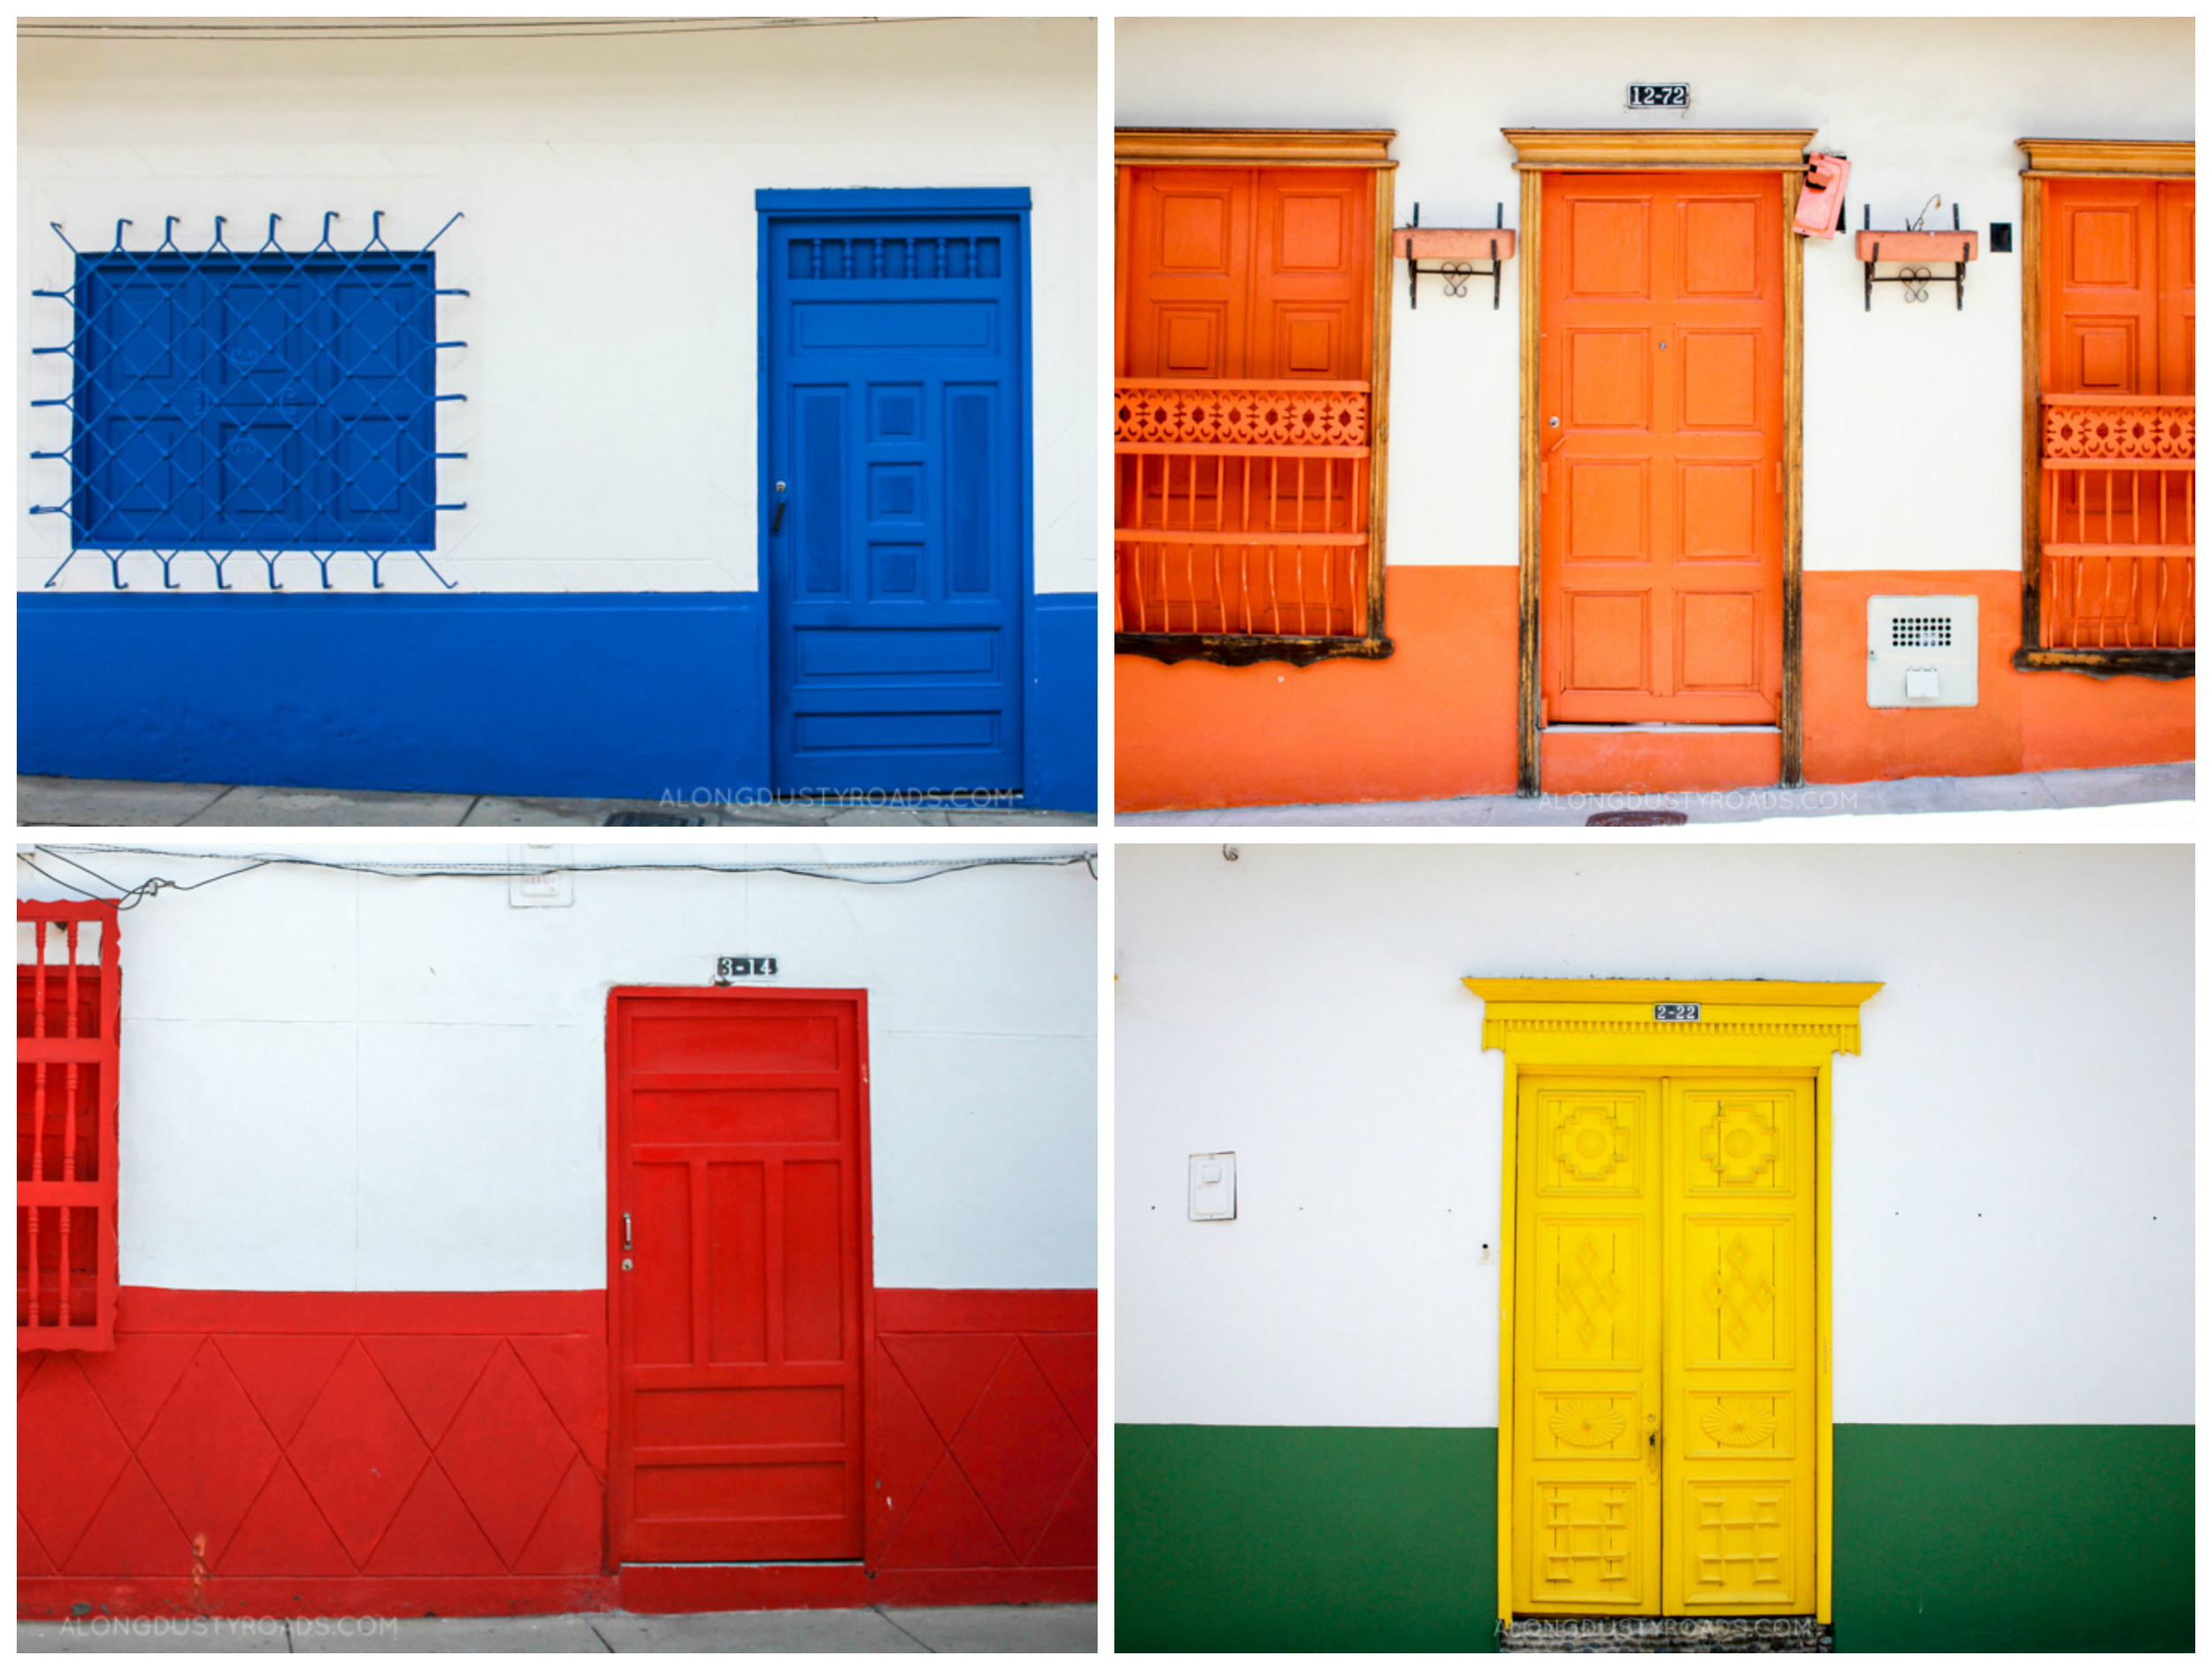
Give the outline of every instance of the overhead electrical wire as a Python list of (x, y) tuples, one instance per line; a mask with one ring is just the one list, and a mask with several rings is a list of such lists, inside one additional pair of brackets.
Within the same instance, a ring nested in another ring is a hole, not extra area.
[[(956, 858), (793, 861), (557, 862), (537, 864), (524, 860), (409, 862), (367, 859), (328, 859), (280, 853), (192, 853), (172, 849), (99, 843), (81, 845), (35, 845), (30, 851), (80, 872), (106, 890), (96, 892), (42, 867), (28, 852), (18, 852), (19, 862), (52, 883), (85, 897), (118, 898), (119, 910), (128, 910), (166, 891), (188, 892), (273, 866), (316, 868), (398, 880), (486, 879), (609, 873), (772, 873), (871, 887), (902, 886), (972, 870), (1000, 867), (1063, 868), (1081, 865), (1097, 880), (1095, 849), (1043, 854), (975, 855)], [(72, 852), (237, 862), (235, 867), (192, 881), (154, 876), (133, 887), (117, 881), (71, 856)], [(913, 874), (863, 874), (860, 872), (913, 871)]]
[(380, 21), (373, 19), (303, 23), (100, 23), (56, 19), (18, 19), (18, 38), (122, 41), (189, 41), (239, 42), (585, 39), (856, 27), (868, 25), (958, 20), (949, 17), (865, 17), (841, 18), (548, 19)]

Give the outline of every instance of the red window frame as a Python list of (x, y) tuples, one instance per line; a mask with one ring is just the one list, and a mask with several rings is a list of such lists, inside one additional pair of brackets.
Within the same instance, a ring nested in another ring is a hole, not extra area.
[[(112, 1350), (118, 1286), (116, 1218), (119, 1043), (119, 954), (117, 901), (18, 901), (18, 921), (31, 927), (32, 960), (19, 964), (18, 1125), (19, 1350)], [(80, 962), (87, 923), (96, 927), (98, 961)], [(81, 1162), (94, 1174), (80, 1176)]]

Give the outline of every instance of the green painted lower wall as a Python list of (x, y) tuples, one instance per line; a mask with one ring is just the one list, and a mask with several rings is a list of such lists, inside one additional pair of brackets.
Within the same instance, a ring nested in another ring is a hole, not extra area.
[(1494, 1651), (1495, 1429), (1122, 1426), (1116, 1427), (1116, 1651)]
[(2193, 1651), (2193, 1427), (1839, 1425), (1835, 1433), (1835, 1635), (1838, 1651)]
[[(1495, 1429), (1267, 1428), (1118, 1425), (1115, 1443), (1117, 1651), (1489, 1651), (1495, 1645)], [(1846, 1426), (1836, 1428), (1836, 1645), (1839, 1651), (2191, 1651), (2193, 1646), (2193, 1428)]]

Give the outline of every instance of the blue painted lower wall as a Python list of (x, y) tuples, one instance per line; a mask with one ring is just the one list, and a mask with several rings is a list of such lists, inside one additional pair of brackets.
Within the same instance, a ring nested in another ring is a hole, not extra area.
[(1097, 597), (1092, 593), (1039, 594), (1034, 599), (1028, 663), (1029, 699), (1026, 710), (1025, 802), (1031, 805), (1060, 810), (1095, 811), (1098, 804), (1098, 696)]
[[(61, 776), (524, 795), (690, 799), (764, 791), (769, 772), (765, 612), (761, 593), (677, 594), (275, 595), (24, 595), (19, 598), (19, 771)], [(1072, 811), (1095, 806), (1095, 600), (1087, 595), (1037, 598), (1026, 804)]]

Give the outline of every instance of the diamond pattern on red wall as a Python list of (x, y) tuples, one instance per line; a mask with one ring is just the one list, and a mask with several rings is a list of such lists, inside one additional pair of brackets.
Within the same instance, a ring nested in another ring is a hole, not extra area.
[[(374, 1295), (167, 1294), (126, 1289), (112, 1354), (30, 1353), (19, 1361), (19, 1572), (27, 1579), (185, 1581), (215, 1603), (227, 1580), (530, 1580), (588, 1576), (603, 1572), (607, 1408), (603, 1295)], [(974, 1573), (1002, 1587), (1018, 1570), (1063, 1572), (1096, 1565), (1095, 1296), (1084, 1293), (878, 1291), (879, 1334), (872, 1360), (870, 1549), (878, 1569), (927, 1574)]]
[[(886, 1570), (1094, 1566), (1097, 1507), (1094, 1311), (1086, 1333), (1022, 1327), (1019, 1331), (879, 1331), (875, 1409), (880, 1436), (879, 1487), (871, 1497), (879, 1566)], [(964, 1307), (979, 1321), (1012, 1320), (985, 1294), (968, 1294)]]
[[(111, 1578), (190, 1577), (196, 1555), (213, 1583), (228, 1577), (572, 1575), (603, 1571), (604, 1344), (598, 1334), (504, 1333), (501, 1295), (408, 1296), (419, 1304), (394, 1307), (384, 1296), (191, 1295), (190, 1327), (134, 1329), (127, 1306), (112, 1354), (29, 1353), (19, 1362), (19, 1573)], [(602, 1295), (577, 1295), (576, 1322), (603, 1326)], [(395, 1332), (394, 1317), (413, 1308), (432, 1319), (419, 1335)], [(312, 1332), (297, 1327), (302, 1302), (320, 1297)], [(598, 1450), (586, 1452), (578, 1435), (597, 1435)], [(237, 1332), (212, 1327), (236, 1311)]]

